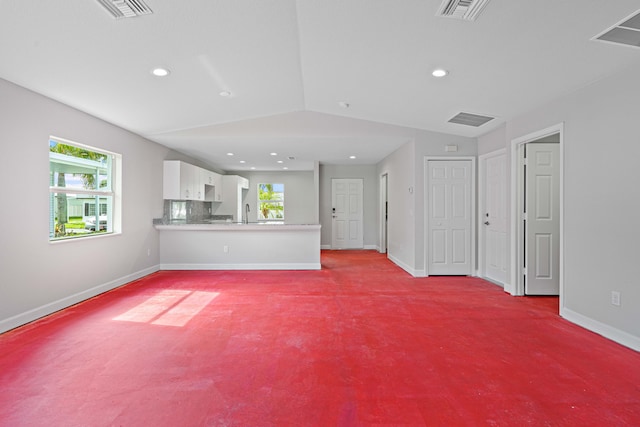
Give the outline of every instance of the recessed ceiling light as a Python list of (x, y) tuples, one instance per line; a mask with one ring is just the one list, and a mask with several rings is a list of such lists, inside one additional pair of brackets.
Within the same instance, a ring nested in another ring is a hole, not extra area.
[(341, 108), (345, 108), (345, 109), (350, 107), (350, 104), (344, 101), (340, 101), (342, 102), (338, 102), (338, 104)]
[(246, 161), (242, 160), (238, 161), (242, 164), (246, 163)]
[(218, 94), (222, 97), (229, 97), (233, 94), (229, 91), (225, 90), (226, 91), (222, 91)]
[(284, 162), (282, 160), (278, 160), (277, 163), (281, 164)]
[(356, 159), (356, 156), (352, 155), (348, 158), (352, 159)]
[(433, 76), (436, 77), (443, 77), (447, 75), (448, 75), (448, 71), (443, 69), (435, 69), (432, 73)]
[(283, 167), (283, 170), (288, 170), (288, 167)]
[(157, 68), (155, 68), (151, 71), (154, 76), (161, 77), (169, 76), (170, 72), (168, 69), (159, 67)]
[(228, 151), (227, 156), (234, 156), (234, 153), (230, 152), (229, 153)]
[(277, 156), (277, 153), (273, 152), (271, 152), (270, 155), (273, 156)]
[(256, 169), (256, 167), (252, 167), (249, 169), (254, 170)]

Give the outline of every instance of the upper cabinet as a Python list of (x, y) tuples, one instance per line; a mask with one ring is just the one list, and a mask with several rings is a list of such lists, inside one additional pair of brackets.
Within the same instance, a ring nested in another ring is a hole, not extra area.
[(196, 200), (216, 202), (223, 202), (223, 184), (222, 175), (181, 161), (169, 160), (165, 160), (163, 168), (163, 198), (171, 200)]
[(224, 200), (223, 194), (223, 176), (219, 174), (212, 172), (210, 173), (212, 173), (214, 192), (212, 201), (221, 202)]
[(243, 202), (246, 196), (249, 185), (249, 180), (243, 177), (236, 175), (223, 175), (224, 192), (225, 196), (224, 201), (220, 206), (216, 212), (218, 214), (233, 215), (236, 221), (242, 221), (244, 210)]
[(202, 179), (204, 190), (205, 196), (204, 201), (223, 202), (223, 196), (222, 175), (205, 169), (201, 169)]
[(239, 176), (237, 177), (238, 181), (238, 188), (243, 189), (249, 189), (249, 180), (246, 178)]
[(198, 200), (198, 189), (200, 178), (196, 176), (195, 166), (186, 163), (181, 161), (165, 161), (163, 167), (163, 198), (177, 200)]

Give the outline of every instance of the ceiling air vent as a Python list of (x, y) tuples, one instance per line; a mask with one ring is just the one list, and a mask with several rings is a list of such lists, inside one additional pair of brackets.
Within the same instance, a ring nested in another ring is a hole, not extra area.
[(640, 45), (640, 11), (638, 11), (629, 17), (625, 18), (622, 22), (615, 25), (601, 34), (595, 37), (594, 39), (606, 42), (615, 43), (638, 48)]
[(494, 119), (494, 117), (485, 116), (481, 115), (474, 114), (461, 112), (449, 120), (448, 122), (452, 123), (478, 127)]
[(470, 21), (474, 21), (478, 16), (488, 2), (490, 0), (444, 0), (441, 5), (436, 15), (437, 16), (447, 17)]
[(137, 16), (150, 14), (154, 12), (141, 0), (96, 0), (101, 4), (102, 4), (109, 13), (116, 19), (137, 17)]

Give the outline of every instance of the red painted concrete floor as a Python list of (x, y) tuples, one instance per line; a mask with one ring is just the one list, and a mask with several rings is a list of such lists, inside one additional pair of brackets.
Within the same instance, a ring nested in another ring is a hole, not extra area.
[(322, 252), (322, 271), (290, 272), (243, 271), (223, 272), (160, 272), (26, 326), (0, 335), (0, 426), (636, 426), (640, 425), (640, 354), (565, 321), (558, 316), (557, 298), (513, 298), (496, 286), (476, 278), (412, 278), (381, 255), (371, 251)]

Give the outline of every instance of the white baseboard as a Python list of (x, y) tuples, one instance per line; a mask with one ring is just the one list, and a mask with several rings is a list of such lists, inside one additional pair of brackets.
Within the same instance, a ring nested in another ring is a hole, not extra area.
[(603, 323), (585, 316), (569, 309), (565, 308), (560, 308), (560, 316), (571, 322), (576, 324), (622, 345), (630, 348), (636, 351), (640, 351), (640, 337), (635, 336)]
[(477, 273), (475, 277), (478, 277), (488, 282), (500, 287), (504, 290), (505, 286), (504, 283), (494, 280), (490, 278), (484, 277), (478, 274)]
[(58, 311), (121, 286), (138, 279), (153, 273), (159, 271), (160, 265), (156, 265), (94, 287), (63, 298), (14, 316), (0, 320), (0, 333), (2, 333), (15, 328), (21, 326)]
[(414, 269), (405, 263), (401, 261), (395, 257), (391, 254), (387, 253), (388, 259), (414, 277), (425, 277), (426, 275), (425, 271), (423, 270), (418, 270)]
[(269, 263), (267, 264), (160, 264), (160, 270), (321, 270), (321, 263)]
[[(379, 247), (376, 245), (364, 245), (363, 248), (365, 250), (379, 250)], [(332, 250), (332, 246), (330, 245), (321, 245), (321, 250)]]

